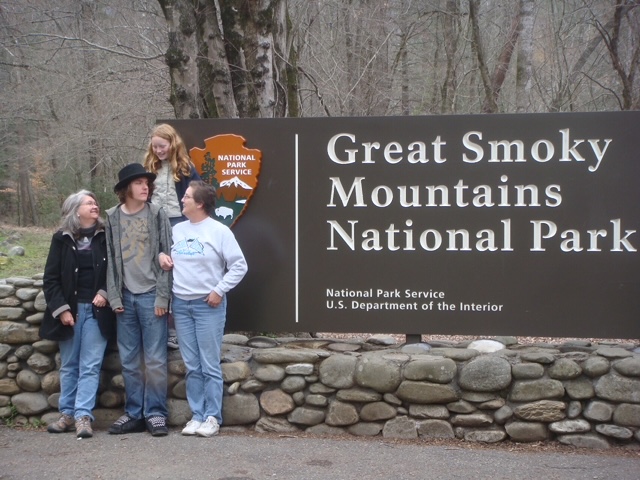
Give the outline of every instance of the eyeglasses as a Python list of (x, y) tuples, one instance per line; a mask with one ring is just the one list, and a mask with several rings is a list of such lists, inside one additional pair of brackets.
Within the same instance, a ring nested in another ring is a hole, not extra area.
[(93, 201), (89, 201), (89, 202), (82, 203), (81, 205), (86, 206), (94, 206), (99, 207), (99, 204), (97, 202)]
[(192, 199), (193, 197), (191, 195), (185, 194), (184, 193), (183, 198), (188, 199)]

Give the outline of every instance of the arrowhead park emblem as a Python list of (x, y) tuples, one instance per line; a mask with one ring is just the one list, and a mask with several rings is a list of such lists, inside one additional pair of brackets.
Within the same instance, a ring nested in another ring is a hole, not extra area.
[(205, 148), (190, 148), (190, 154), (191, 158), (202, 179), (216, 188), (216, 205), (213, 217), (228, 226), (232, 226), (245, 211), (257, 185), (261, 165), (262, 151), (255, 149), (249, 149), (245, 147), (246, 140), (241, 136), (233, 134), (224, 134), (204, 139)]

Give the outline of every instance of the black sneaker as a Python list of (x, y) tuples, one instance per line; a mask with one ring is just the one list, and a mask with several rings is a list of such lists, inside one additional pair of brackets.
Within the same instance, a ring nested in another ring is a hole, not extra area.
[(166, 436), (168, 433), (168, 429), (166, 425), (166, 420), (163, 416), (155, 415), (156, 416), (151, 416), (146, 419), (146, 425), (148, 430), (152, 436)]
[(146, 431), (145, 423), (143, 419), (135, 419), (131, 417), (124, 413), (119, 419), (114, 422), (108, 430), (110, 434), (116, 434), (137, 433)]

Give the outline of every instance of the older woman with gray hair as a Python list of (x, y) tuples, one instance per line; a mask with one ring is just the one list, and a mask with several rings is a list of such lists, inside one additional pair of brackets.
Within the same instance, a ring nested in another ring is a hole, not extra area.
[(60, 419), (47, 427), (50, 433), (63, 433), (75, 429), (78, 438), (87, 438), (93, 435), (91, 424), (93, 420), (92, 410), (95, 406), (101, 366), (108, 340), (114, 333), (115, 316), (107, 305), (106, 280), (107, 252), (104, 226), (96, 196), (87, 190), (82, 190), (69, 196), (63, 203), (61, 224), (58, 231), (53, 235), (45, 268), (43, 287), (47, 307), (40, 329), (40, 338), (58, 341), (60, 353), (60, 381), (61, 391), (59, 401)]

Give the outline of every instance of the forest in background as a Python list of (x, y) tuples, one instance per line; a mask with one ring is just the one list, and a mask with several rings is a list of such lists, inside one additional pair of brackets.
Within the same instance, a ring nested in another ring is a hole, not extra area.
[(112, 190), (117, 171), (125, 164), (142, 160), (151, 127), (160, 118), (211, 118), (417, 115), (629, 110), (640, 108), (640, 85), (636, 75), (640, 61), (640, 0), (103, 0), (0, 0), (0, 219), (11, 224), (50, 226), (58, 221), (61, 201), (70, 193), (86, 187), (96, 192), (105, 207), (116, 203)]

